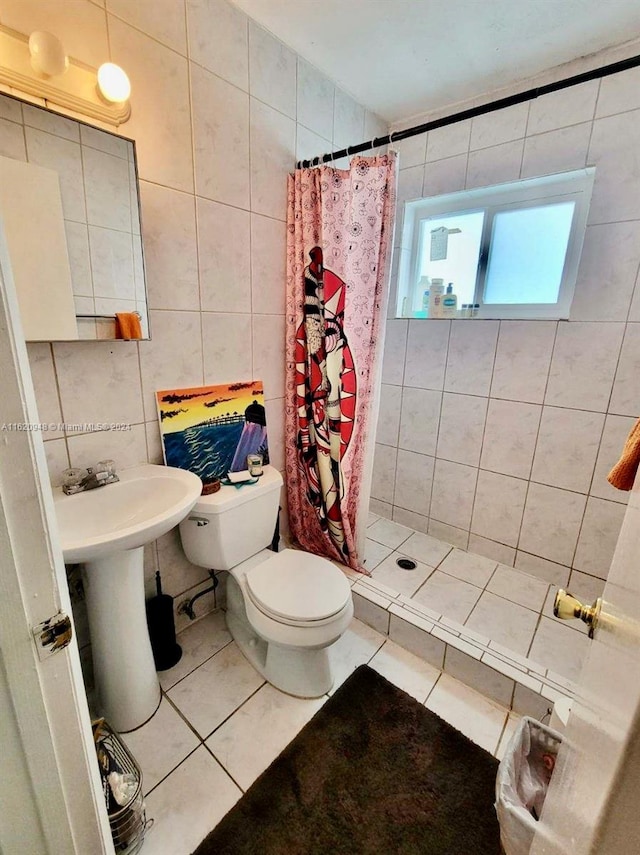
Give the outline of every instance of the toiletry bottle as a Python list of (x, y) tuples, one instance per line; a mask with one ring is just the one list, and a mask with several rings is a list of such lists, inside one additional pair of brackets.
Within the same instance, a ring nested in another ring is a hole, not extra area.
[(433, 278), (431, 281), (429, 303), (429, 318), (442, 318), (442, 302), (444, 290), (443, 280), (440, 278)]
[(478, 317), (479, 314), (480, 304), (476, 303), (472, 305), (472, 317)]
[(453, 293), (453, 283), (450, 282), (447, 286), (445, 294), (442, 301), (442, 318), (457, 318), (457, 295)]
[(423, 292), (422, 301), (422, 310), (427, 314), (424, 316), (428, 316), (429, 307), (430, 291), (430, 280), (429, 276), (425, 275), (421, 277), (419, 284), (419, 290)]

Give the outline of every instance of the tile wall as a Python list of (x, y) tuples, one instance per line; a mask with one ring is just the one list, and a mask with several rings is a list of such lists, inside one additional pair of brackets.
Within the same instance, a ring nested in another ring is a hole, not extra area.
[[(132, 82), (132, 117), (119, 131), (136, 140), (142, 204), (142, 220), (152, 340), (140, 343), (104, 342), (29, 345), (29, 351), (41, 422), (59, 423), (129, 423), (131, 431), (85, 432), (57, 431), (46, 434), (45, 446), (54, 485), (68, 465), (85, 466), (109, 456), (121, 467), (162, 460), (153, 392), (158, 389), (255, 378), (264, 380), (271, 450), (275, 465), (283, 469), (284, 317), (286, 178), (297, 158), (308, 157), (387, 132), (385, 124), (226, 0), (0, 0), (0, 23), (27, 34), (36, 29), (52, 30), (62, 40), (70, 55), (95, 67), (109, 59), (124, 66)], [(153, 543), (147, 555), (147, 577), (159, 566), (165, 591), (177, 597), (208, 579), (207, 571), (186, 562), (176, 530)], [(7, 140), (16, 136), (11, 117), (0, 117)]]
[[(640, 411), (640, 147), (640, 70), (634, 69), (401, 142), (400, 201), (554, 172), (596, 165), (596, 179), (570, 322), (392, 319), (388, 321), (372, 502), (372, 511), (561, 585), (572, 575), (597, 595), (606, 577), (624, 513), (628, 494), (614, 490), (605, 479)], [(395, 271), (404, 249), (395, 251)]]

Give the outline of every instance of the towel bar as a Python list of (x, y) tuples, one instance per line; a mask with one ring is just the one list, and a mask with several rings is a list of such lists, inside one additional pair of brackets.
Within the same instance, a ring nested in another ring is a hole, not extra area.
[[(107, 315), (109, 314), (77, 314), (75, 319), (107, 319), (116, 320), (116, 314)], [(136, 311), (132, 313), (136, 315), (140, 319), (142, 319), (140, 312)]]

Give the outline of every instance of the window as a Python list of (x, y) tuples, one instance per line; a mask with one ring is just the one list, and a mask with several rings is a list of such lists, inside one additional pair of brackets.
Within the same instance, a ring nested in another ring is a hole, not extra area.
[(399, 280), (397, 315), (401, 317), (428, 317), (428, 292), (432, 279), (441, 280), (445, 286), (450, 282), (457, 297), (458, 317), (463, 304), (478, 304), (477, 316), (487, 318), (568, 318), (571, 305), (595, 172), (593, 168), (412, 201), (405, 204), (402, 247), (410, 252), (403, 252)]

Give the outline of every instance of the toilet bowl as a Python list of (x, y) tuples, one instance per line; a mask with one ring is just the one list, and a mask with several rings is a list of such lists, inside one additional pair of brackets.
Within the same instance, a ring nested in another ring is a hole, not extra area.
[(276, 553), (265, 548), (271, 541), (277, 517), (282, 477), (274, 468), (266, 466), (258, 484), (240, 487), (224, 486), (218, 492), (200, 499), (180, 526), (183, 547), (189, 560), (196, 565), (229, 572), (227, 588), (227, 626), (232, 636), (248, 660), (271, 684), (285, 692), (300, 697), (319, 697), (334, 685), (327, 648), (345, 632), (354, 614), (350, 585), (342, 571), (327, 559), (298, 550), (288, 549)]

